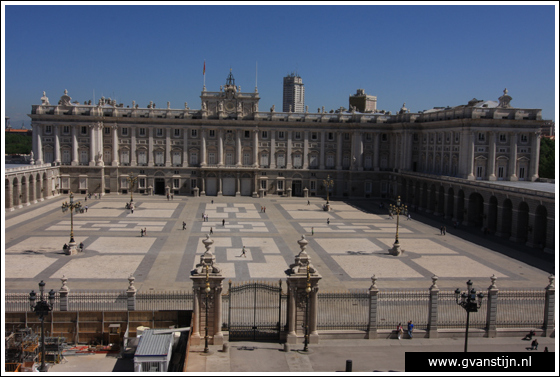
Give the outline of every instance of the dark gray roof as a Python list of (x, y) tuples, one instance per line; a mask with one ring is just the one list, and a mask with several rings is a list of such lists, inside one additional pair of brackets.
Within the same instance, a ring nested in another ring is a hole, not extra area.
[(154, 329), (149, 329), (144, 331), (141, 338), (137, 349), (135, 353), (135, 357), (150, 356), (166, 356), (169, 350), (169, 346), (173, 341), (173, 333), (163, 334), (153, 334)]

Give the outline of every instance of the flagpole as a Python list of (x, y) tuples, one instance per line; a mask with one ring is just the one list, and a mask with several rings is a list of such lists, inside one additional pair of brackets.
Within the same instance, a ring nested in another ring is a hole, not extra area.
[(203, 74), (203, 91), (206, 91), (205, 82), (205, 61), (204, 59)]

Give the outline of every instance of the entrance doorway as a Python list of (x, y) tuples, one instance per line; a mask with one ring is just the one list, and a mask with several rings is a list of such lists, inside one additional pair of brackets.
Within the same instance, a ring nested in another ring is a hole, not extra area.
[(164, 178), (155, 178), (154, 185), (155, 185), (154, 190), (154, 194), (157, 195), (164, 195), (166, 194), (165, 189), (165, 182)]
[(302, 196), (302, 181), (298, 180), (294, 181), (292, 181), (292, 195), (295, 196)]

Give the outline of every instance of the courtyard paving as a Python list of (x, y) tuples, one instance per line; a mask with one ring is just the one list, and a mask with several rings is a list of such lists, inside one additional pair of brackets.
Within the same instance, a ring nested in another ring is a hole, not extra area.
[[(74, 235), (77, 243), (84, 242), (85, 252), (75, 256), (66, 256), (61, 247), (70, 240), (70, 212), (62, 213), (61, 206), (69, 197), (62, 196), (6, 213), (4, 228), (4, 277), (6, 292), (26, 292), (37, 287), (39, 280), (45, 280), (48, 289), (61, 287), (60, 277), (66, 275), (71, 290), (126, 290), (131, 273), (136, 279), (135, 286), (139, 291), (188, 290), (192, 288), (190, 274), (204, 251), (203, 239), (209, 233), (214, 241), (212, 249), (227, 281), (241, 282), (250, 280), (277, 281), (286, 277), (285, 272), (300, 250), (297, 241), (304, 235), (309, 242), (307, 249), (312, 262), (322, 276), (319, 288), (324, 291), (368, 288), (375, 273), (379, 288), (429, 288), (433, 274), (439, 276), (438, 285), (445, 289), (464, 288), (466, 280), (471, 279), (477, 289), (486, 289), (490, 284), (490, 276), (495, 275), (500, 289), (544, 289), (555, 266), (553, 256), (534, 255), (537, 251), (520, 252), (520, 248), (496, 238), (483, 238), (428, 217), (412, 214), (412, 221), (401, 216), (399, 222), (399, 238), (404, 254), (396, 258), (388, 253), (394, 241), (397, 218), (391, 219), (375, 200), (340, 201), (331, 200), (331, 212), (323, 211), (324, 198), (308, 198), (192, 197), (175, 196), (173, 200), (155, 196), (136, 196), (134, 213), (124, 208), (129, 196), (110, 194), (100, 199), (87, 199), (88, 212), (74, 214)], [(440, 235), (441, 224), (448, 226), (446, 235)], [(146, 229), (146, 236), (141, 236), (140, 229)], [(202, 214), (208, 215), (208, 221), (203, 221)], [(247, 255), (241, 256), (244, 246)]]

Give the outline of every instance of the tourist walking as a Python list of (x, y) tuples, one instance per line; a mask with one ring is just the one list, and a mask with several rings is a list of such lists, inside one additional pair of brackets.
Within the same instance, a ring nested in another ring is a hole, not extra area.
[(225, 219), (223, 219), (222, 222), (222, 226), (225, 226)]
[(311, 228), (312, 236), (314, 235), (314, 227)]
[(213, 235), (213, 229), (211, 226), (210, 230), (210, 234)]
[(412, 335), (414, 327), (414, 326), (411, 320), (409, 320), (408, 323), (407, 327), (408, 329), (407, 331), (410, 339), (414, 338), (413, 337)]
[(308, 199), (307, 205), (310, 205), (310, 201)]
[(86, 204), (85, 208), (86, 214), (88, 210), (88, 206)]
[(148, 235), (147, 234), (146, 228), (144, 228), (144, 236)]
[(141, 237), (145, 236), (144, 235), (144, 231), (145, 230), (141, 229)]
[(330, 220), (331, 219), (327, 218), (327, 224), (330, 224)]
[(241, 253), (240, 257), (243, 256), (246, 258), (246, 250), (244, 245), (242, 249), (242, 255)]
[(440, 235), (443, 235), (443, 226), (441, 226), (440, 229)]
[(443, 226), (443, 234), (445, 237), (446, 233), (446, 228), (447, 227)]
[(411, 218), (410, 212), (407, 216), (407, 221), (412, 219)]
[(403, 333), (403, 330), (402, 323), (399, 323), (397, 327), (397, 338), (400, 340)]
[(183, 220), (182, 226), (183, 224), (183, 228), (181, 229), (185, 230), (186, 228), (186, 224)]
[(538, 343), (537, 339), (534, 339), (531, 344), (531, 350), (538, 350)]

